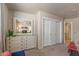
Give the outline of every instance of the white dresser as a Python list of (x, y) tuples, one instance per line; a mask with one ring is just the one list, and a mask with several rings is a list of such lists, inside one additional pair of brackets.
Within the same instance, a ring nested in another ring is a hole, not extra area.
[(12, 52), (21, 50), (28, 49), (36, 48), (37, 43), (36, 36), (18, 36), (14, 37), (10, 37), (12, 38), (6, 40), (7, 50), (11, 51)]

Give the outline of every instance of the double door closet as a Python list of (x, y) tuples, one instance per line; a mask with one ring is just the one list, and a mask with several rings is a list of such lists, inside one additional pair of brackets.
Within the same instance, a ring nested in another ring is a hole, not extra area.
[(56, 21), (55, 19), (47, 18), (43, 18), (43, 46), (56, 45), (54, 44), (60, 43), (60, 21)]

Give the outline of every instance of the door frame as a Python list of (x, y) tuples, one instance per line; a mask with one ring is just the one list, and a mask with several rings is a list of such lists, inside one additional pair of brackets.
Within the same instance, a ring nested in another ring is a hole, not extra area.
[[(64, 22), (64, 30), (65, 28), (65, 23), (70, 23), (71, 25), (71, 41), (73, 41), (73, 23), (71, 22)], [(65, 40), (65, 32), (64, 35), (64, 42), (66, 45)]]

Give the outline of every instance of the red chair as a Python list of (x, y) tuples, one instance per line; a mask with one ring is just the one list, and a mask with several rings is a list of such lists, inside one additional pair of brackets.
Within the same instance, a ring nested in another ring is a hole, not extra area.
[(68, 46), (68, 52), (78, 51), (77, 50), (77, 48), (74, 42), (70, 42), (70, 44)]

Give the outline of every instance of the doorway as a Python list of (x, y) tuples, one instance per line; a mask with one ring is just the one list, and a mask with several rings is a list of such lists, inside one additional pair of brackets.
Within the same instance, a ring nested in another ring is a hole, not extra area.
[(59, 43), (60, 43), (60, 22), (58, 21), (53, 21), (56, 19), (44, 18), (43, 21), (43, 46), (45, 47), (46, 46), (53, 45)]
[(68, 45), (72, 40), (72, 22), (64, 22), (64, 43)]

